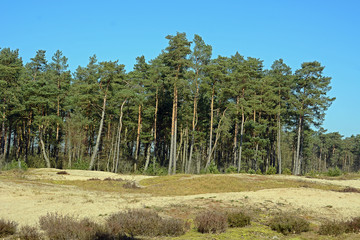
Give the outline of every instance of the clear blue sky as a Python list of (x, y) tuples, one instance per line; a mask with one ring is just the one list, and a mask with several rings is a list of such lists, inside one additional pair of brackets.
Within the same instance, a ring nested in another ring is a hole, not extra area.
[(19, 49), (25, 63), (40, 49), (46, 50), (49, 60), (57, 49), (62, 50), (64, 55), (69, 58), (70, 69), (74, 71), (79, 65), (83, 66), (87, 64), (89, 56), (96, 54), (99, 60), (117, 60), (126, 65), (127, 71), (131, 70), (137, 56), (144, 55), (148, 61), (157, 56), (167, 45), (166, 35), (173, 35), (177, 32), (186, 32), (189, 40), (196, 34), (202, 36), (206, 43), (212, 45), (214, 58), (218, 55), (231, 56), (237, 51), (246, 57), (255, 57), (264, 60), (265, 67), (269, 68), (274, 60), (282, 58), (294, 71), (299, 68), (302, 62), (317, 60), (325, 66), (325, 75), (332, 77), (332, 89), (329, 95), (337, 98), (327, 112), (324, 128), (331, 132), (338, 132), (345, 136), (360, 134), (360, 78), (360, 0), (305, 0), (209, 1), (184, 0), (180, 1), (158, 1), (154, 0), (134, 1), (73, 1), (0, 0), (0, 47)]

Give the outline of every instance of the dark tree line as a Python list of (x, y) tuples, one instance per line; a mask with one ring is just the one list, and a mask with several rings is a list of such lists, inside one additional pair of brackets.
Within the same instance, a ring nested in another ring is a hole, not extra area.
[(246, 58), (238, 53), (228, 57), (220, 56), (212, 59), (212, 47), (206, 44), (200, 36), (195, 35), (193, 42), (188, 41), (184, 32), (168, 37), (168, 46), (154, 59), (147, 62), (143, 56), (138, 57), (132, 72), (126, 73), (123, 65), (116, 61), (98, 62), (95, 55), (89, 58), (88, 66), (79, 66), (73, 74), (68, 69), (67, 58), (58, 50), (48, 62), (42, 49), (24, 65), (18, 51), (6, 48), (0, 49), (0, 124), (0, 167), (12, 161), (22, 161), (31, 167), (84, 168), (118, 172), (138, 171), (151, 172), (164, 168), (170, 175), (178, 172), (199, 173), (216, 167), (221, 170), (231, 168), (240, 171), (256, 170), (264, 172), (271, 167), (277, 169), (278, 174), (287, 167), (295, 174), (300, 174), (313, 170), (323, 171), (336, 166), (346, 171), (355, 171), (359, 170), (360, 139), (359, 135), (343, 139), (339, 133), (326, 133), (321, 127), (325, 112), (334, 99), (326, 95), (330, 89), (330, 78), (323, 75), (323, 66), (318, 62), (305, 62), (294, 72), (280, 59), (275, 61), (270, 69), (264, 69), (262, 60), (250, 57)]

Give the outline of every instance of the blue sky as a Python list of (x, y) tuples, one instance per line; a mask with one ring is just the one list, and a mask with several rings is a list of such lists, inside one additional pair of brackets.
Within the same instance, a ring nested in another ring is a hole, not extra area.
[(89, 56), (96, 54), (99, 60), (116, 60), (125, 65), (127, 70), (131, 70), (137, 56), (143, 55), (149, 60), (156, 57), (167, 45), (166, 35), (173, 35), (177, 32), (186, 32), (189, 40), (196, 34), (202, 36), (206, 43), (212, 45), (214, 58), (219, 55), (230, 56), (237, 51), (242, 55), (264, 59), (265, 68), (269, 68), (274, 60), (282, 58), (294, 71), (299, 68), (302, 62), (318, 60), (325, 68), (324, 75), (332, 77), (332, 89), (329, 95), (337, 98), (327, 112), (324, 127), (330, 132), (338, 132), (346, 137), (360, 133), (360, 107), (360, 58), (360, 1), (354, 0), (306, 0), (210, 1), (190, 1), (186, 0), (178, 1), (72, 1), (0, 0), (0, 47), (19, 49), (25, 63), (40, 49), (46, 50), (49, 60), (58, 48), (69, 60), (70, 70), (75, 70), (79, 65), (83, 66), (87, 64)]

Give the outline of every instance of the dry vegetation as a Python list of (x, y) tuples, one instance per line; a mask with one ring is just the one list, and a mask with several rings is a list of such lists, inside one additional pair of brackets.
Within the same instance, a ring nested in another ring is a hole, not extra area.
[[(273, 176), (238, 174), (218, 175), (178, 175), (158, 177), (151, 177), (131, 175), (121, 175), (92, 171), (66, 170), (66, 174), (56, 174), (60, 171), (53, 169), (31, 169), (25, 172), (19, 171), (5, 171), (0, 174), (0, 216), (4, 229), (14, 229), (18, 223), (16, 235), (22, 239), (39, 239), (44, 237), (43, 232), (50, 239), (54, 239), (54, 233), (70, 234), (72, 238), (85, 239), (132, 239), (139, 235), (143, 235), (147, 238), (206, 239), (233, 239), (237, 238), (250, 239), (267, 239), (271, 238), (286, 239), (297, 236), (303, 239), (359, 239), (360, 218), (360, 180), (353, 175), (347, 180), (340, 180), (345, 177), (325, 179), (285, 176)], [(118, 224), (109, 225), (115, 219)], [(61, 224), (53, 224), (58, 220)], [(116, 232), (117, 236), (109, 235)], [(55, 225), (61, 227), (55, 230)], [(150, 222), (143, 221), (150, 218)], [(81, 229), (88, 229), (84, 233)]]

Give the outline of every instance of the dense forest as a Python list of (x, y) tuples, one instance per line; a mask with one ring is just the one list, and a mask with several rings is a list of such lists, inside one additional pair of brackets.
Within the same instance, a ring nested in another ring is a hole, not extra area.
[(132, 71), (126, 73), (125, 66), (116, 61), (98, 62), (95, 55), (90, 57), (87, 66), (79, 66), (73, 73), (68, 70), (68, 59), (58, 50), (48, 61), (43, 50), (38, 50), (28, 63), (24, 64), (18, 50), (0, 48), (0, 168), (12, 164), (40, 167), (93, 169), (116, 172), (142, 172), (150, 174), (161, 174), (216, 172), (265, 172), (271, 170), (280, 174), (286, 171), (298, 175), (313, 171), (321, 172), (337, 167), (346, 172), (358, 171), (360, 167), (360, 135), (344, 138), (338, 133), (328, 133), (321, 126), (325, 113), (335, 98), (328, 96), (331, 78), (323, 75), (324, 67), (318, 61), (302, 63), (300, 68), (294, 71), (280, 59), (274, 61), (270, 69), (264, 69), (262, 59), (243, 56), (236, 52), (233, 56), (212, 58), (212, 47), (196, 34), (192, 42), (188, 40), (185, 33), (166, 36), (169, 44), (156, 58), (148, 61), (143, 56), (139, 56)]

